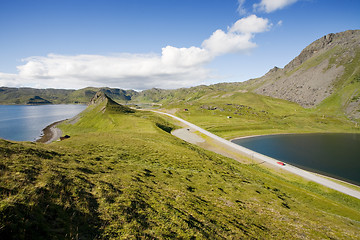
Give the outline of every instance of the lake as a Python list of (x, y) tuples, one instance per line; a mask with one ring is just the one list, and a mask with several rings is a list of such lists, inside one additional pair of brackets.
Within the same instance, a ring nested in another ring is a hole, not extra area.
[(54, 122), (71, 118), (75, 116), (86, 108), (86, 105), (0, 105), (0, 138), (17, 141), (33, 141), (39, 138), (44, 128)]
[(293, 134), (273, 135), (245, 138), (233, 140), (234, 143), (268, 156), (303, 169), (319, 173), (355, 184), (360, 186), (360, 134), (347, 134), (335, 133), (333, 134)]

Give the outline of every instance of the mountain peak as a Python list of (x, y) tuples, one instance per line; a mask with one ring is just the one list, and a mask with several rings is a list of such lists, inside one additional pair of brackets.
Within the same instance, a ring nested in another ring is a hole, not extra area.
[(265, 74), (266, 76), (269, 75), (273, 74), (279, 71), (280, 70), (282, 70), (276, 66), (275, 67), (271, 69)]
[(286, 65), (284, 69), (291, 70), (299, 66), (307, 60), (316, 55), (319, 55), (337, 46), (340, 46), (348, 48), (354, 47), (358, 47), (359, 42), (360, 38), (360, 30), (350, 30), (342, 32), (336, 34), (332, 33), (326, 35), (320, 38), (312, 43), (304, 49), (303, 49), (301, 53), (288, 64)]
[(110, 98), (102, 91), (98, 91), (91, 99), (89, 103), (87, 104), (90, 105), (95, 105), (105, 101)]
[(106, 112), (104, 111), (115, 113), (133, 113), (136, 111), (126, 106), (122, 105), (118, 103), (113, 100), (102, 91), (100, 91), (102, 90), (98, 91), (90, 101), (88, 105), (98, 105), (102, 104), (106, 105), (102, 108), (102, 112)]
[(279, 98), (295, 102), (304, 107), (309, 108), (320, 105), (324, 100), (335, 93), (342, 98), (339, 101), (340, 106), (349, 117), (359, 119), (360, 103), (359, 87), (360, 71), (358, 67), (360, 62), (360, 30), (349, 30), (344, 32), (328, 34), (320, 38), (309, 45), (296, 57), (282, 69), (275, 68), (271, 69), (268, 73), (252, 82), (252, 86), (255, 86), (254, 92), (260, 94), (272, 97)]

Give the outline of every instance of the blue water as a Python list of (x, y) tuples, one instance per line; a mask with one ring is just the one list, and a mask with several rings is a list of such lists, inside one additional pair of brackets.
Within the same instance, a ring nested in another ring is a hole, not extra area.
[(0, 105), (0, 138), (17, 141), (34, 141), (40, 136), (44, 128), (54, 122), (71, 118), (75, 116), (87, 107), (84, 105), (12, 105)]
[(262, 136), (233, 140), (234, 143), (279, 160), (304, 169), (319, 173), (355, 184), (360, 186), (360, 134), (298, 134)]

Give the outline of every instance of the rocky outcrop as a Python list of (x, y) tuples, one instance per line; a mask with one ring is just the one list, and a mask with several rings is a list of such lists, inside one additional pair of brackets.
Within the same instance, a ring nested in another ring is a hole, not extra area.
[(95, 105), (107, 100), (108, 98), (105, 93), (101, 92), (103, 91), (98, 91), (91, 99), (88, 104), (89, 105)]

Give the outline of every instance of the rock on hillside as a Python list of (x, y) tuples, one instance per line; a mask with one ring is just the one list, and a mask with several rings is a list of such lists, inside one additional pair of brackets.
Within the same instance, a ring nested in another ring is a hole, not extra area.
[[(304, 107), (311, 107), (319, 105), (325, 99), (345, 86), (360, 74), (360, 30), (351, 30), (335, 34), (329, 34), (317, 40), (304, 49), (300, 54), (282, 69), (276, 67), (270, 70), (267, 74), (260, 78), (251, 80), (249, 85), (255, 93), (287, 100), (298, 103)], [(351, 96), (354, 98), (360, 90), (356, 86)], [(349, 112), (346, 105), (345, 101), (343, 105), (345, 112)], [(355, 103), (358, 109), (360, 105)]]

